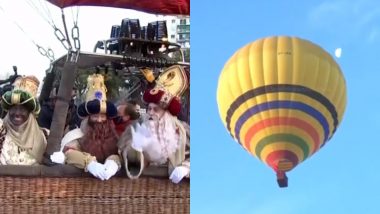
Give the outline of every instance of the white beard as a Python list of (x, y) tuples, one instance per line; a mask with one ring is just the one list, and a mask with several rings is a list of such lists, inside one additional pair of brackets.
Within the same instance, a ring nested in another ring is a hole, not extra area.
[(175, 122), (176, 118), (166, 111), (163, 116), (158, 120), (145, 120), (144, 122), (149, 131), (152, 133), (153, 141), (144, 149), (144, 153), (148, 160), (153, 164), (162, 164), (166, 163), (169, 157), (175, 153), (178, 147), (179, 141), (179, 134), (176, 133), (176, 127)]

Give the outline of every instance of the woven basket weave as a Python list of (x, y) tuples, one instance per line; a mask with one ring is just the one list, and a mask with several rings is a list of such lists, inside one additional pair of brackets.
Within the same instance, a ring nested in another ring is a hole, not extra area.
[(167, 179), (162, 179), (143, 177), (136, 180), (130, 180), (126, 178), (115, 177), (107, 181), (100, 181), (94, 178), (78, 177), (79, 178), (19, 177), (4, 176), (6, 177), (0, 177), (0, 213), (79, 213), (83, 214), (90, 213), (131, 213), (135, 214), (150, 213), (155, 214), (166, 213), (181, 214), (189, 213), (190, 207), (190, 195), (189, 180), (185, 180), (180, 184), (173, 184)]
[(48, 167), (43, 165), (35, 166), (19, 166), (5, 165), (0, 167), (0, 213), (23, 213), (27, 214), (32, 213), (73, 213), (86, 214), (105, 213), (160, 214), (185, 214), (190, 212), (190, 179), (185, 179), (179, 184), (173, 184), (168, 178), (168, 171), (166, 166), (146, 167), (143, 172), (143, 176), (135, 180), (128, 179), (124, 171), (122, 170), (108, 181), (102, 181), (94, 177), (80, 169), (69, 165), (57, 165)]

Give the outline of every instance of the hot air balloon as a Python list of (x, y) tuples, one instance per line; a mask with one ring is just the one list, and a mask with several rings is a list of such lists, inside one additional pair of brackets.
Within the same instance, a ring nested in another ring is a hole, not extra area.
[(332, 137), (336, 131), (339, 124), (342, 120), (346, 105), (347, 94), (344, 76), (338, 64), (334, 61), (333, 57), (319, 46), (309, 41), (297, 37), (276, 36), (259, 39), (241, 48), (227, 61), (220, 75), (217, 91), (217, 100), (220, 116), (229, 133), (245, 150), (273, 169), (276, 173), (279, 186), (284, 188), (288, 185), (286, 173), (291, 170), (321, 149)]
[(106, 0), (108, 1), (102, 0), (46, 0), (51, 3), (61, 8), (73, 6), (104, 6), (109, 7), (124, 8), (138, 10), (144, 12), (165, 15), (190, 15), (190, 0), (157, 0), (153, 1), (149, 0), (120, 0), (114, 1)]

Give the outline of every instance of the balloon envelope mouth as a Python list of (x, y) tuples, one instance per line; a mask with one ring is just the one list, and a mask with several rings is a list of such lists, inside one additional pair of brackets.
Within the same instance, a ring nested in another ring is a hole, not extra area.
[(294, 169), (294, 165), (291, 161), (284, 159), (282, 160), (280, 160), (277, 165), (277, 167), (279, 171), (283, 171), (285, 172), (290, 171), (293, 167)]

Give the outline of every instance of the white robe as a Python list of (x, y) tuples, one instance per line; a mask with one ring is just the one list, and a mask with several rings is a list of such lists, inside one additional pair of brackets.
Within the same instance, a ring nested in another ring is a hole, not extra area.
[(5, 134), (6, 131), (4, 126), (2, 120), (0, 120), (0, 146), (2, 143), (2, 146), (0, 156), (0, 165), (33, 165), (38, 164), (37, 160), (32, 156), (25, 150), (22, 149), (12, 141), (11, 137), (10, 136)]

